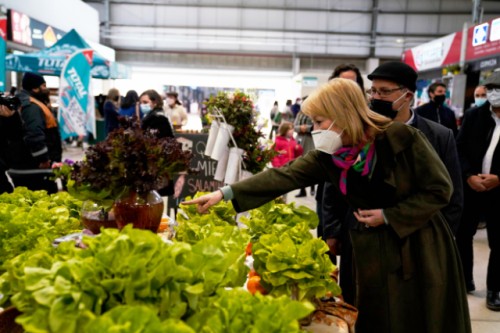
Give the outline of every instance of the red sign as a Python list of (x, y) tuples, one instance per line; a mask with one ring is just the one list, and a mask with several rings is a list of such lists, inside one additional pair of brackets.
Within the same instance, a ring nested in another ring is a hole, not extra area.
[(412, 67), (418, 72), (436, 68), (440, 68), (452, 64), (458, 63), (460, 59), (460, 49), (462, 38), (462, 32), (457, 32), (412, 48), (403, 52), (402, 61)]
[(6, 13), (2, 10), (0, 12), (0, 37), (5, 40), (7, 40), (7, 17)]
[(468, 29), (467, 38), (467, 49), (465, 59), (468, 61), (498, 55), (500, 54), (500, 17), (492, 20), (475, 26)]

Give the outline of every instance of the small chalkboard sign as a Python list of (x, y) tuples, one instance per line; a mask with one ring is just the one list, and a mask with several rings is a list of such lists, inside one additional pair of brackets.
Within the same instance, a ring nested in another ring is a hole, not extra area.
[[(216, 190), (224, 185), (224, 183), (213, 179), (218, 162), (204, 155), (208, 134), (176, 133), (177, 140), (183, 145), (183, 149), (192, 151), (193, 155), (191, 162), (191, 167), (200, 171), (196, 174), (192, 175), (178, 176), (174, 179), (175, 183), (175, 191), (174, 195), (168, 197), (168, 201), (167, 214), (173, 217), (177, 212), (178, 205), (188, 196), (192, 196), (198, 192), (211, 192)], [(174, 210), (174, 215), (171, 215), (171, 210)]]

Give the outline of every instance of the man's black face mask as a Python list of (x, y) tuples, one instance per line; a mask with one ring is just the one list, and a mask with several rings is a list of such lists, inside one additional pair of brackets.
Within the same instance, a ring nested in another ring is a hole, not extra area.
[(378, 113), (391, 119), (395, 118), (398, 112), (397, 110), (393, 110), (393, 102), (377, 99), (372, 99), (370, 103), (370, 109)]

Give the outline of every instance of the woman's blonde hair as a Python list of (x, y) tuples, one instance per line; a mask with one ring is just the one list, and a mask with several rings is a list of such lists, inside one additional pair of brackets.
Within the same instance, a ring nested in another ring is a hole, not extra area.
[(352, 140), (352, 145), (354, 146), (367, 139), (367, 135), (373, 137), (382, 132), (391, 124), (392, 120), (377, 113), (369, 109), (364, 95), (357, 83), (351, 80), (339, 78), (335, 78), (319, 88), (310, 95), (304, 102), (301, 109), (303, 113), (312, 118), (316, 116), (324, 117), (333, 121), (336, 127), (343, 129), (345, 134)]
[(282, 122), (279, 127), (278, 130), (278, 135), (281, 136), (286, 136), (287, 132), (291, 129), (293, 129), (293, 124), (290, 122)]

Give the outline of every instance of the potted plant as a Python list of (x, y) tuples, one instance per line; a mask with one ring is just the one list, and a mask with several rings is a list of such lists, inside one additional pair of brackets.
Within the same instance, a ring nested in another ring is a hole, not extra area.
[(235, 180), (234, 175), (240, 173), (236, 171), (226, 170), (240, 165), (242, 160), (247, 171), (254, 174), (263, 170), (276, 154), (272, 146), (263, 138), (265, 137), (258, 127), (256, 122), (257, 114), (254, 109), (252, 100), (248, 95), (242, 92), (237, 91), (231, 94), (224, 92), (219, 92), (216, 96), (212, 96), (208, 101), (204, 103), (213, 118), (218, 120), (219, 113), (223, 116), (235, 141), (227, 139), (223, 142), (219, 141), (221, 129), (223, 124), (219, 124), (217, 136), (217, 141), (213, 147), (214, 151), (221, 150), (220, 154), (212, 152), (212, 158), (217, 157), (219, 164), (228, 159), (223, 157), (224, 153), (231, 155), (231, 152), (233, 152), (231, 161), (235, 161), (234, 155), (237, 153), (242, 156), (236, 159), (237, 163), (231, 163), (227, 162), (227, 169), (223, 168), (227, 174), (231, 174), (232, 177), (226, 177), (226, 183), (230, 183)]
[(158, 138), (153, 131), (143, 131), (138, 124), (132, 121), (122, 120), (122, 126), (108, 135), (106, 140), (88, 148), (83, 161), (74, 163), (68, 182), (68, 190), (77, 197), (97, 202), (102, 207), (101, 211), (105, 214), (113, 207), (117, 225), (120, 228), (131, 222), (135, 227), (157, 231), (163, 211), (163, 200), (156, 191), (166, 186), (178, 172), (190, 171), (189, 164), (192, 156), (190, 152), (183, 151), (180, 143), (174, 138)]

